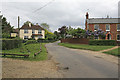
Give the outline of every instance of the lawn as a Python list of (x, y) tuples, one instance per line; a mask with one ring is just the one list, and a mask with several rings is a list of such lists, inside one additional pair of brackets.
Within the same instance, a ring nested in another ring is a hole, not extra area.
[(119, 48), (108, 51), (102, 53), (110, 54), (116, 56), (118, 56), (118, 53), (120, 56), (120, 46)]
[(114, 47), (115, 46), (95, 46), (97, 45), (93, 46), (95, 45), (90, 45), (80, 44), (76, 44), (64, 43), (58, 43), (58, 45), (63, 46), (70, 48), (79, 49), (90, 50), (95, 51), (99, 51), (107, 49)]
[[(19, 54), (29, 54), (29, 58), (25, 58), (21, 57), (22, 58), (18, 58), (16, 59), (21, 59), (35, 61), (46, 60), (47, 58), (47, 51), (44, 45), (46, 44), (44, 43), (41, 44), (42, 48), (42, 52), (35, 57), (34, 58), (34, 53), (41, 51), (40, 50), (40, 43), (35, 43), (37, 44), (32, 44), (24, 45), (23, 43), (21, 47), (9, 50), (2, 50), (2, 53), (6, 53)], [(10, 57), (12, 56), (8, 56), (6, 57)], [(15, 58), (15, 57), (14, 56), (14, 58)]]

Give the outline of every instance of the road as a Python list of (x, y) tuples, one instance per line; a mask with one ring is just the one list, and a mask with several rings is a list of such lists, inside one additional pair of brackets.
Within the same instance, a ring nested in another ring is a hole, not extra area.
[[(114, 63), (110, 62), (98, 57), (96, 57), (92, 55), (91, 56), (89, 52), (85, 52), (75, 50), (61, 46), (57, 45), (59, 43), (58, 42), (52, 43), (46, 44), (46, 48), (47, 48), (49, 54), (53, 56), (52, 58), (57, 62), (59, 63), (59, 66), (60, 70), (59, 70), (63, 75), (64, 78), (117, 78), (118, 76), (118, 65)], [(89, 53), (89, 56), (88, 54)]]

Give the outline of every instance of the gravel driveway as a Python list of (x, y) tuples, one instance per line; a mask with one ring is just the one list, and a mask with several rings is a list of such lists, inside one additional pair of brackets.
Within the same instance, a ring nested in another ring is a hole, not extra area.
[(39, 61), (28, 61), (13, 59), (7, 58), (3, 58), (2, 61), (2, 77), (5, 78), (57, 78), (62, 77), (62, 74), (59, 73), (57, 67), (56, 68), (56, 64), (53, 60)]

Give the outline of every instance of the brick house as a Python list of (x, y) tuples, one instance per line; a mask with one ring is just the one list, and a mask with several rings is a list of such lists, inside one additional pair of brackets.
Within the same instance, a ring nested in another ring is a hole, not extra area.
[[(109, 40), (115, 40), (120, 41), (120, 18), (108, 18), (110, 17), (104, 18), (89, 18), (89, 15), (87, 11), (86, 16), (85, 28), (86, 30), (95, 31), (100, 29), (105, 32), (106, 32), (106, 38), (104, 39)], [(99, 37), (98, 38), (99, 40)]]
[(44, 39), (45, 37), (45, 31), (42, 27), (37, 24), (35, 25), (31, 25), (31, 23), (28, 24), (30, 25), (26, 25), (24, 24), (20, 29), (20, 34), (19, 35), (21, 39), (25, 39), (34, 38), (36, 40), (40, 38)]

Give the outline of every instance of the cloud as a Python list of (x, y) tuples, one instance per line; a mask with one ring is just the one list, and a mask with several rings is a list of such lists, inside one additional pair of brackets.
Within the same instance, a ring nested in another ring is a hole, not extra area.
[[(27, 1), (21, 0), (7, 0), (3, 2), (2, 3), (2, 13), (7, 19), (10, 23), (16, 27), (17, 27), (17, 17), (20, 16), (20, 26), (22, 26), (24, 22), (29, 20), (30, 21), (34, 23), (40, 23), (38, 24), (45, 22), (49, 24), (52, 31), (56, 30), (60, 27), (64, 25), (69, 26), (81, 26), (83, 29), (85, 25), (85, 15), (87, 11), (89, 12), (90, 16), (91, 18), (100, 17), (106, 17), (108, 14), (111, 17), (118, 17), (118, 12), (117, 14), (118, 8), (118, 2), (119, 0), (85, 0), (54, 0), (53, 2), (42, 9), (40, 11), (39, 8), (40, 8), (52, 0), (31, 0)], [(88, 10), (86, 9), (89, 9), (89, 11)], [(37, 10), (39, 11), (36, 11)]]

